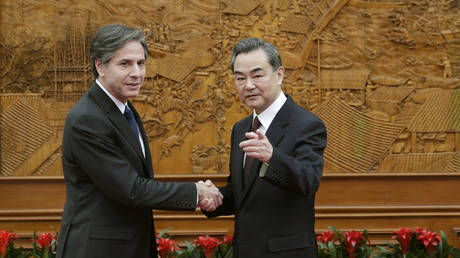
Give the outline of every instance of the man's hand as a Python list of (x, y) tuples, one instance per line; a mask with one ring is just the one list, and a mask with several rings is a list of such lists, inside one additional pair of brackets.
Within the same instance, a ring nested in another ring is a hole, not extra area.
[(268, 163), (272, 156), (273, 150), (272, 146), (265, 135), (259, 130), (255, 132), (249, 132), (244, 135), (249, 139), (240, 143), (239, 145), (243, 150), (247, 156), (259, 159), (262, 162)]
[(200, 181), (196, 183), (195, 184), (197, 188), (198, 194), (198, 206), (202, 209), (208, 211), (213, 211), (222, 204), (223, 195), (222, 197), (222, 195), (216, 186), (209, 180), (205, 181), (207, 182)]

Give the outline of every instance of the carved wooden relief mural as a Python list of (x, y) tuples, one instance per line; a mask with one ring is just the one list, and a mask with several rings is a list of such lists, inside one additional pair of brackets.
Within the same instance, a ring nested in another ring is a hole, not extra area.
[(260, 37), (272, 43), (280, 50), (286, 71), (282, 89), (298, 103), (318, 115), (325, 121), (328, 132), (328, 145), (325, 156), (325, 172), (391, 172), (400, 173), (423, 172), (460, 172), (460, 0), (402, 0), (398, 1), (322, 0), (192, 0), (127, 1), (53, 0), (48, 1), (26, 0), (2, 0), (0, 7), (0, 131), (1, 157), (0, 174), (4, 176), (22, 176), (61, 175), (61, 143), (64, 120), (68, 111), (89, 87), (93, 80), (88, 58), (89, 42), (97, 27), (110, 23), (119, 23), (144, 28), (149, 48), (146, 80), (139, 96), (133, 100), (142, 117), (150, 141), (156, 174), (228, 174), (229, 141), (232, 124), (252, 111), (239, 103), (229, 65), (232, 48), (237, 41), (249, 36)]

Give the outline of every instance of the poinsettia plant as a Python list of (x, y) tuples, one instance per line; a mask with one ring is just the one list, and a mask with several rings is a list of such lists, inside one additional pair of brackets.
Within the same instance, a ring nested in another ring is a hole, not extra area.
[(224, 237), (222, 241), (214, 237), (203, 235), (199, 236), (191, 243), (187, 241), (185, 243), (185, 247), (180, 247), (175, 240), (171, 240), (167, 235), (167, 231), (172, 228), (170, 227), (163, 230), (158, 234), (156, 236), (158, 254), (162, 258), (229, 258), (233, 257), (233, 249), (232, 245), (233, 235)]
[(0, 258), (54, 258), (56, 255), (56, 249), (57, 245), (56, 238), (57, 233), (51, 233), (49, 232), (37, 234), (35, 231), (33, 237), (31, 240), (33, 244), (32, 250), (24, 250), (23, 246), (15, 249), (13, 241), (17, 239), (17, 234), (8, 232), (3, 229), (0, 233)]
[(224, 236), (223, 241), (217, 246), (215, 257), (218, 258), (229, 258), (233, 257), (233, 247), (232, 245), (233, 241), (233, 237), (234, 235), (233, 234), (229, 236)]
[(334, 228), (335, 227), (329, 226), (330, 231), (326, 231), (321, 234), (317, 236), (318, 244), (318, 257), (329, 258), (338, 258), (347, 257), (354, 258), (361, 257), (365, 258), (370, 257), (374, 249), (371, 245), (370, 239), (368, 237), (367, 231), (365, 228), (363, 232), (351, 230), (352, 231), (342, 232)]
[[(419, 228), (412, 229), (408, 228), (403, 228), (392, 232), (395, 243), (388, 242), (385, 246), (379, 246), (373, 247), (371, 243), (366, 230), (360, 231), (351, 230), (351, 231), (342, 232), (333, 227), (329, 227), (330, 230), (324, 232), (317, 236), (318, 244), (318, 257), (327, 258), (344, 258), (348, 257), (361, 258), (383, 258), (387, 257), (396, 258), (423, 258), (427, 257), (440, 258), (460, 257), (460, 250), (449, 245), (446, 237), (443, 231), (440, 231), (440, 235), (427, 229)], [(222, 240), (210, 236), (204, 235), (198, 237), (192, 242), (185, 242), (185, 246), (181, 246), (175, 241), (169, 238), (165, 233), (171, 228), (168, 228), (156, 235), (156, 239), (159, 256), (162, 258), (229, 258), (233, 257), (233, 235), (225, 236)], [(0, 258), (53, 258), (56, 256), (57, 238), (57, 233), (53, 233), (47, 232), (38, 234), (34, 233), (32, 240), (33, 246), (33, 250), (26, 250), (22, 247), (18, 248), (14, 247), (14, 241), (18, 238), (15, 233), (4, 230), (0, 230)]]
[(177, 254), (177, 250), (180, 250), (180, 248), (176, 241), (172, 240), (166, 236), (165, 235), (167, 230), (171, 229), (170, 228), (166, 228), (166, 229), (162, 231), (158, 234), (156, 234), (156, 240), (158, 253), (161, 258), (175, 257)]
[(396, 244), (388, 242), (385, 244), (389, 247), (387, 248), (380, 246), (376, 247), (380, 250), (373, 257), (411, 258), (434, 257), (439, 258), (460, 257), (460, 250), (449, 245), (446, 237), (443, 231), (440, 231), (440, 237), (436, 233), (427, 229), (417, 227), (416, 229), (406, 228), (400, 228), (399, 230), (391, 232), (395, 235), (391, 236), (398, 242)]
[(206, 258), (212, 258), (214, 252), (217, 248), (217, 247), (220, 243), (220, 242), (217, 238), (208, 236), (209, 235), (203, 235), (197, 237), (194, 242), (197, 247), (198, 245), (203, 252)]
[(0, 233), (0, 257), (2, 258), (9, 257), (8, 255), (11, 253), (14, 248), (13, 243), (13, 241), (17, 238), (17, 234), (10, 232), (9, 232), (5, 230), (1, 230)]
[(33, 244), (33, 248), (31, 256), (34, 257), (52, 258), (56, 256), (57, 243), (56, 238), (57, 240), (57, 233), (46, 232), (37, 234), (35, 231), (32, 240)]

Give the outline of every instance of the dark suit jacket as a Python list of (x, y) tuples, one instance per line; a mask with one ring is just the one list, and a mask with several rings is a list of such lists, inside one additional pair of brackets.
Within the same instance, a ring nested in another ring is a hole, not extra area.
[(58, 243), (57, 257), (83, 258), (120, 257), (157, 257), (152, 209), (192, 210), (196, 208), (197, 195), (196, 188), (193, 183), (168, 183), (154, 181), (151, 156), (146, 135), (141, 121), (133, 106), (129, 104), (135, 115), (145, 146), (145, 159), (138, 141), (128, 122), (112, 100), (94, 83), (91, 88), (78, 102), (67, 115), (64, 131), (62, 150), (62, 159), (67, 192), (67, 198), (64, 209)]
[[(287, 100), (278, 113), (267, 130), (266, 135), (273, 147), (273, 153), (268, 166), (254, 161), (247, 188), (243, 188), (242, 183), (244, 151), (237, 145), (246, 139), (244, 133), (250, 131), (252, 120), (252, 115), (236, 123), (232, 129), (231, 144), (230, 170), (227, 185), (219, 190), (224, 194), (223, 205), (213, 212), (204, 212), (209, 217), (235, 214), (234, 256), (243, 258), (270, 257), (316, 257), (317, 253), (314, 226), (314, 206), (315, 194), (319, 187), (323, 165), (323, 153), (326, 146), (326, 129), (323, 123), (319, 118), (295, 104), (289, 96)], [(260, 176), (260, 171), (266, 169), (264, 176)]]

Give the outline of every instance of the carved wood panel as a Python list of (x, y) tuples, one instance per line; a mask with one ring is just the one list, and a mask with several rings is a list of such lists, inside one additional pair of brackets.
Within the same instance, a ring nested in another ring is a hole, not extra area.
[(326, 163), (325, 172), (393, 172), (397, 173), (426, 172), (460, 172), (460, 1), (445, 0), (422, 1), (297, 0), (289, 1), (237, 0), (112, 1), (68, 0), (3, 0), (0, 6), (0, 174), (6, 176), (63, 175), (60, 158), (62, 130), (66, 113), (88, 88), (92, 81), (88, 57), (88, 44), (97, 27), (110, 23), (118, 23), (144, 28), (150, 53), (146, 81), (138, 97), (132, 101), (140, 112), (148, 134), (156, 174), (228, 174), (229, 139), (232, 124), (251, 112), (238, 101), (229, 66), (229, 60), (233, 46), (240, 39), (251, 36), (264, 38), (278, 48), (287, 71), (282, 88), (301, 105), (319, 115), (327, 125), (329, 141), (325, 156)]

